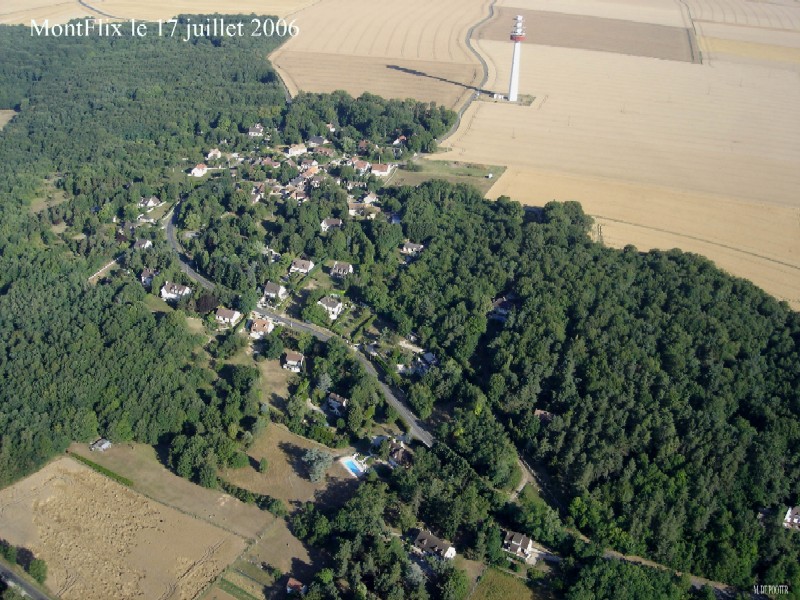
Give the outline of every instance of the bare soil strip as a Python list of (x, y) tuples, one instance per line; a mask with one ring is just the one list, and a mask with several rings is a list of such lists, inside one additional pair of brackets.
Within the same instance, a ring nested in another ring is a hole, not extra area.
[(648, 23), (581, 15), (529, 10), (511, 7), (501, 7), (496, 10), (496, 17), (476, 31), (477, 39), (508, 41), (510, 25), (516, 15), (524, 16), (527, 32), (526, 45), (533, 44), (609, 52), (686, 62), (701, 62), (691, 30), (683, 28)]

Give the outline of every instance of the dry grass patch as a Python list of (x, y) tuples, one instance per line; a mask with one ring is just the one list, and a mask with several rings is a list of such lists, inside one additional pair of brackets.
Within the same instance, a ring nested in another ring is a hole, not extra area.
[[(351, 494), (357, 481), (336, 460), (330, 469), (326, 480), (314, 483), (308, 480), (302, 456), (307, 449), (318, 448), (334, 454), (347, 454), (347, 450), (334, 450), (290, 432), (282, 425), (272, 423), (247, 452), (251, 459), (250, 466), (240, 469), (228, 469), (220, 472), (222, 478), (248, 490), (283, 500), (290, 507), (309, 501), (321, 501), (329, 505), (337, 505), (343, 503)], [(264, 457), (269, 462), (266, 474), (259, 473), (254, 467)]]
[(508, 41), (511, 24), (516, 15), (522, 15), (525, 19), (527, 34), (525, 47), (536, 44), (610, 52), (688, 62), (700, 62), (692, 33), (686, 28), (585, 15), (520, 9), (515, 7), (502, 7), (495, 10), (496, 17), (479, 28), (475, 33), (477, 39)]
[(15, 110), (0, 110), (0, 130), (2, 130), (5, 125), (17, 114)]
[(0, 492), (0, 527), (4, 538), (14, 544), (25, 546), (46, 560), (49, 568), (48, 587), (58, 596), (65, 599), (104, 598), (194, 598), (245, 548), (242, 538), (153, 501), (95, 472), (74, 460), (64, 457), (53, 462), (33, 475)]
[[(421, 171), (410, 171), (403, 169), (397, 169), (389, 183), (396, 186), (407, 185), (415, 186), (433, 179), (442, 179), (454, 184), (462, 183), (472, 185), (478, 188), (482, 193), (486, 194), (496, 181), (505, 171), (505, 166), (484, 165), (451, 161), (424, 160), (417, 163), (422, 169)], [(488, 174), (493, 176), (487, 179)]]
[(133, 481), (133, 489), (165, 505), (172, 507), (245, 538), (254, 539), (275, 518), (253, 506), (245, 504), (222, 492), (201, 487), (168, 471), (160, 462), (155, 449), (143, 444), (118, 444), (103, 453), (90, 452), (85, 444), (76, 443), (70, 447), (70, 451), (82, 455), (120, 475)]
[(470, 597), (470, 600), (505, 600), (511, 598), (518, 600), (535, 600), (546, 597), (535, 594), (526, 584), (524, 580), (509, 574), (500, 571), (494, 568), (488, 568), (484, 572), (477, 587)]
[(284, 412), (289, 396), (289, 383), (294, 375), (291, 371), (282, 368), (279, 360), (265, 360), (256, 364), (261, 374), (261, 389), (262, 401), (266, 401), (272, 406)]
[(299, 91), (324, 92), (344, 90), (354, 96), (369, 92), (386, 98), (413, 99), (440, 104), (451, 108), (461, 104), (471, 91), (471, 87), (480, 83), (480, 68), (474, 64), (425, 61), (413, 61), (401, 59), (365, 56), (347, 57), (317, 53), (286, 51), (273, 58), (274, 63), (291, 93), (295, 96)]

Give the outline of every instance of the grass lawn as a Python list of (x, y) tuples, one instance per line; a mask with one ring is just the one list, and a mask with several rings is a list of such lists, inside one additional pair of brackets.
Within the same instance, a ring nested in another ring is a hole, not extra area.
[[(154, 313), (165, 313), (172, 312), (174, 309), (167, 304), (164, 300), (151, 294), (147, 294), (144, 301), (145, 305)], [(192, 333), (196, 333), (191, 326), (189, 328)]]
[[(53, 179), (45, 179), (40, 193), (41, 195), (31, 202), (30, 207), (31, 212), (38, 213), (43, 211), (50, 207), (53, 207), (66, 201), (67, 197), (63, 191), (55, 187)], [(0, 129), (2, 129), (2, 116), (0, 113)]]
[(540, 600), (546, 597), (535, 593), (526, 585), (524, 580), (509, 574), (504, 573), (494, 568), (488, 568), (482, 576), (474, 593), (470, 596), (470, 600), (505, 600), (509, 599), (522, 600)]
[[(479, 189), (484, 195), (505, 171), (505, 166), (483, 165), (453, 161), (419, 160), (416, 164), (422, 167), (422, 171), (416, 172), (408, 171), (404, 169), (398, 169), (388, 185), (408, 185), (415, 186), (432, 179), (443, 179), (454, 184), (465, 183), (473, 185)], [(492, 174), (493, 178), (487, 179), (486, 174)]]
[(289, 395), (289, 382), (295, 374), (288, 370), (282, 368), (279, 360), (264, 360), (256, 364), (261, 374), (261, 400), (267, 402), (272, 406), (284, 412)]
[[(331, 449), (288, 431), (285, 426), (271, 422), (266, 430), (258, 438), (247, 452), (251, 460), (249, 465), (241, 469), (226, 469), (219, 472), (222, 478), (235, 484), (257, 493), (267, 494), (284, 501), (290, 509), (307, 501), (319, 501), (328, 506), (338, 506), (349, 498), (358, 482), (350, 475), (338, 461), (334, 461), (325, 480), (314, 483), (307, 478), (305, 465), (302, 461), (302, 456), (309, 448), (319, 448), (336, 455), (349, 455), (353, 449)], [(269, 462), (266, 473), (260, 473), (254, 468), (263, 457)]]

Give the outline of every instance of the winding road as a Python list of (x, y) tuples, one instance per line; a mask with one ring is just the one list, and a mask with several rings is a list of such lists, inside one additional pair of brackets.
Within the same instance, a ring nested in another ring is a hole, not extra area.
[[(276, 323), (310, 334), (323, 341), (336, 337), (348, 344), (368, 372), (376, 378), (389, 404), (394, 407), (409, 426), (409, 435), (419, 440), (428, 447), (432, 446), (435, 439), (433, 435), (405, 404), (398, 397), (402, 392), (392, 390), (380, 377), (374, 366), (364, 354), (332, 331), (290, 317), (267, 309), (260, 308), (253, 311), (260, 315), (269, 318)], [(212, 282), (198, 273), (191, 265), (176, 237), (174, 208), (164, 216), (164, 225), (168, 241), (179, 258), (183, 272), (196, 283), (209, 290), (213, 290), (215, 286)], [(723, 583), (711, 581), (689, 574), (691, 586), (698, 589), (707, 585), (715, 589), (719, 598), (730, 598), (734, 596), (735, 589)], [(604, 558), (641, 564), (668, 571), (675, 572), (672, 568), (635, 556), (628, 556), (611, 549), (606, 549), (603, 554)], [(541, 477), (522, 459), (518, 459), (518, 463), (523, 471), (525, 479), (546, 491)], [(590, 541), (584, 536), (579, 534), (584, 541)]]
[[(428, 447), (433, 446), (434, 436), (404, 403), (397, 397), (401, 392), (392, 390), (381, 378), (371, 361), (355, 347), (331, 331), (315, 325), (292, 318), (284, 314), (258, 307), (254, 312), (284, 326), (310, 334), (324, 342), (336, 336), (350, 347), (359, 361), (371, 375), (375, 377), (381, 389), (389, 404), (393, 406), (408, 426), (409, 435), (419, 440)], [(175, 226), (175, 216), (173, 207), (164, 217), (164, 226), (168, 242), (178, 256), (181, 266), (181, 270), (191, 279), (207, 290), (213, 290), (216, 285), (196, 271), (190, 262), (177, 238)]]

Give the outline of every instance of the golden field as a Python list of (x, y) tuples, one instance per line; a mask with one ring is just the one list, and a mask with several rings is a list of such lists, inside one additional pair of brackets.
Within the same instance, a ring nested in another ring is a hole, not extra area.
[(58, 598), (82, 600), (89, 598), (137, 598), (182, 599), (194, 598), (230, 563), (244, 550), (245, 542), (238, 536), (151, 500), (105, 477), (68, 457), (64, 457), (51, 463), (36, 473), (0, 492), (0, 531), (8, 542), (28, 548), (48, 563), (47, 586)]
[[(564, 5), (573, 16), (584, 12), (588, 20), (599, 16), (622, 21), (629, 10), (631, 22), (656, 24), (695, 32), (703, 64), (653, 58), (648, 35), (625, 37), (626, 53), (539, 44), (531, 36), (523, 46), (520, 93), (535, 96), (531, 106), (476, 101), (467, 111), (457, 132), (446, 143), (452, 150), (436, 158), (505, 165), (510, 167), (486, 195), (491, 198), (504, 194), (528, 204), (540, 205), (552, 199), (580, 201), (602, 226), (603, 241), (614, 246), (633, 244), (642, 249), (676, 247), (705, 255), (732, 274), (750, 279), (772, 294), (800, 309), (800, 116), (800, 80), (797, 76), (800, 4), (770, 5), (747, 2), (717, 2), (712, 8), (699, 0), (688, 3), (688, 11), (668, 1), (627, 2), (623, 0), (596, 2), (572, 0)], [(489, 65), (489, 91), (507, 92), (512, 45), (485, 35), (475, 43)], [(501, 0), (501, 6), (526, 10), (543, 9), (543, 0)], [(566, 26), (576, 27), (574, 19), (562, 19)], [(564, 40), (575, 39), (574, 32), (564, 32)], [(791, 28), (775, 32), (767, 27)]]
[(460, 105), (472, 91), (467, 87), (479, 84), (483, 75), (478, 60), (468, 49), (465, 40), (468, 29), (488, 14), (489, 0), (441, 0), (434, 2), (423, 0), (410, 0), (402, 2), (375, 2), (371, 0), (322, 0), (295, 15), (301, 33), (276, 50), (270, 57), (292, 93), (300, 91), (321, 92), (343, 89), (355, 95), (366, 91), (387, 97), (433, 101), (452, 107)]

